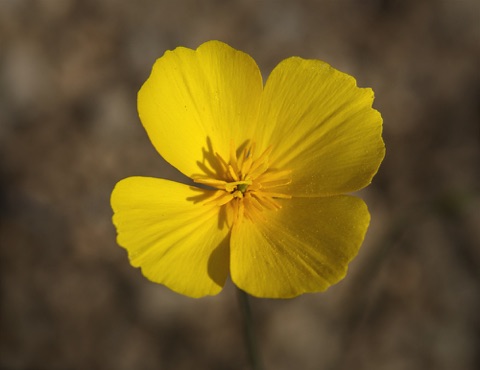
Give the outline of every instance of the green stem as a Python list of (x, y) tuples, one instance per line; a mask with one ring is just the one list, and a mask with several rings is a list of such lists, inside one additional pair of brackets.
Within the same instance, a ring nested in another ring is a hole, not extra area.
[(244, 325), (245, 345), (246, 345), (250, 364), (252, 370), (262, 370), (262, 367), (258, 351), (254, 329), (254, 325), (250, 305), (249, 298), (248, 294), (241, 290), (237, 289), (240, 308), (242, 312)]

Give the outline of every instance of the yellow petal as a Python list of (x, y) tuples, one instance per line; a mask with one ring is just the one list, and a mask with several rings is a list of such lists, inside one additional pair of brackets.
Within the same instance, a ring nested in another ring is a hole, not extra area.
[(279, 169), (292, 169), (292, 182), (289, 188), (292, 195), (299, 196), (316, 196), (342, 194), (358, 190), (368, 185), (376, 172), (384, 156), (384, 144), (381, 137), (382, 127), (382, 119), (378, 111), (372, 108), (373, 90), (357, 88), (355, 78), (336, 70), (320, 60), (306, 60), (296, 57), (292, 57), (281, 62), (273, 71), (267, 81), (263, 97), (259, 121), (265, 123), (259, 136), (263, 136), (263, 146), (272, 145), (274, 149), (271, 155), (271, 165)]
[(228, 229), (219, 224), (219, 207), (203, 205), (196, 200), (202, 198), (204, 191), (167, 180), (143, 177), (131, 177), (118, 182), (112, 193), (111, 202), (114, 212), (113, 221), (117, 229), (117, 243), (127, 249), (131, 265), (142, 268), (142, 272), (149, 280), (165, 285), (176, 292), (193, 297), (217, 294), (224, 285), (229, 269)]
[[(156, 61), (150, 76), (140, 90), (138, 96), (138, 109), (141, 120), (155, 148), (167, 161), (189, 177), (205, 173), (199, 167), (198, 161), (204, 161), (217, 152), (224, 158), (228, 158), (230, 144), (233, 139), (238, 146), (251, 137), (251, 132), (257, 119), (260, 98), (263, 87), (261, 74), (255, 62), (250, 56), (218, 41), (211, 41), (203, 44), (196, 50), (180, 47), (172, 51), (168, 51)], [(210, 144), (212, 147), (209, 154), (205, 154)]]
[(369, 223), (370, 217), (365, 203), (359, 198), (348, 196), (335, 196), (322, 198), (294, 198), (287, 200), (279, 200), (284, 208), (277, 211), (265, 211), (265, 221), (253, 222), (245, 218), (233, 227), (231, 238), (231, 262), (230, 269), (233, 282), (241, 289), (256, 297), (275, 298), (290, 298), (304, 293), (323, 291), (343, 278), (346, 274), (348, 263), (355, 257), (362, 242)]

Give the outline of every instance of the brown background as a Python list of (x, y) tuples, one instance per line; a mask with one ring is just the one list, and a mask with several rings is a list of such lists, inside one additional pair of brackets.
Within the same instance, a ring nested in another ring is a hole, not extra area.
[(480, 241), (479, 188), (480, 148), (479, 120), (480, 2), (473, 0), (442, 0), (232, 1), (0, 0), (0, 265), (1, 269), (0, 370), (73, 369), (247, 369), (235, 292), (230, 282), (220, 296), (198, 300), (182, 297), (144, 279), (139, 271), (129, 266), (125, 252), (116, 245), (108, 197), (117, 180), (133, 175), (175, 178), (178, 174), (161, 160), (149, 142), (136, 114), (136, 92), (147, 77), (155, 59), (176, 46), (196, 47), (205, 40), (220, 39), (253, 56), (266, 76), (278, 61), (292, 55), (322, 59), (357, 78), (359, 85), (373, 87), (377, 95), (375, 106), (384, 115), (387, 156), (372, 186), (362, 193), (372, 212), (372, 223), (365, 243), (345, 280), (324, 294), (307, 295), (293, 300), (252, 300), (262, 354), (266, 369), (467, 370), (480, 368)]

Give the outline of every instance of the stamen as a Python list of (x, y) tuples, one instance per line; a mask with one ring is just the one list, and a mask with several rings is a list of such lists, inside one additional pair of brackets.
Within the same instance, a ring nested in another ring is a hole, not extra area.
[(236, 173), (240, 173), (239, 168), (237, 160), (236, 152), (235, 147), (233, 140), (232, 140), (230, 144), (230, 164), (233, 168)]
[(271, 198), (269, 197), (263, 196), (260, 194), (253, 194), (253, 195), (264, 208), (271, 210), (277, 210), (281, 208), (282, 208), (280, 204)]
[(241, 173), (245, 176), (248, 174), (252, 165), (253, 161), (252, 157), (251, 156), (247, 158), (246, 159), (243, 163), (241, 169)]
[(226, 171), (228, 167), (228, 165), (225, 161), (218, 153), (219, 152), (215, 152), (215, 155), (221, 165), (223, 171)]
[(263, 208), (256, 198), (252, 196), (248, 196), (250, 197), (246, 197), (247, 200), (248, 198), (250, 205), (251, 203), (252, 207), (259, 211), (262, 211), (263, 209)]
[(263, 182), (261, 183), (262, 189), (268, 189), (277, 187), (290, 184), (291, 183), (291, 179), (280, 179), (280, 180), (265, 182)]
[(260, 156), (260, 157), (256, 159), (253, 163), (251, 169), (250, 167), (250, 172), (255, 172), (259, 166), (264, 165), (268, 168), (268, 163), (267, 158), (273, 149), (272, 145), (271, 147), (270, 145)]
[(266, 159), (271, 153), (273, 149), (274, 148), (270, 145), (260, 156), (257, 160), (258, 161), (262, 161), (262, 162), (266, 161)]
[(213, 196), (204, 201), (203, 205), (212, 205), (221, 206), (228, 203), (229, 202), (234, 198), (233, 194), (228, 193), (224, 191), (216, 191)]
[(245, 205), (243, 201), (239, 201), (238, 204), (238, 209), (236, 222), (241, 222), (243, 218), (245, 211)]
[(263, 209), (256, 199), (252, 197), (247, 197), (244, 199), (245, 205), (245, 216), (252, 221), (255, 221), (260, 220), (264, 222), (267, 220), (266, 216), (262, 212)]
[(243, 192), (239, 191), (241, 190), (237, 190), (232, 193), (231, 194), (234, 198), (238, 198), (242, 199), (243, 197)]
[(242, 162), (240, 166), (241, 171), (244, 176), (246, 176), (249, 172), (251, 168), (253, 162), (253, 158), (255, 151), (255, 146), (256, 148), (255, 142), (248, 147), (246, 147), (243, 151)]
[(264, 150), (259, 157), (255, 159), (255, 143), (247, 144), (238, 156), (233, 140), (230, 144), (229, 160), (228, 164), (216, 151), (213, 159), (217, 159), (216, 168), (217, 173), (213, 174), (216, 178), (208, 176), (201, 176), (194, 178), (195, 183), (203, 184), (217, 189), (210, 197), (203, 201), (203, 204), (224, 207), (227, 223), (231, 227), (235, 222), (240, 222), (244, 217), (254, 222), (262, 222), (267, 220), (268, 214), (264, 210), (276, 211), (282, 208), (281, 199), (291, 199), (290, 195), (281, 192), (269, 191), (292, 183), (290, 170), (277, 170), (269, 168), (269, 156), (274, 148), (271, 146)]
[(263, 163), (258, 164), (254, 162), (252, 165), (252, 167), (249, 174), (252, 178), (257, 178), (268, 170), (268, 163), (265, 162)]
[(228, 172), (234, 181), (238, 181), (239, 179), (236, 172), (234, 170), (232, 166), (230, 165), (228, 165)]
[(238, 212), (237, 205), (234, 203), (236, 202), (229, 202), (229, 203), (225, 205), (225, 210), (227, 222), (228, 225), (231, 226), (233, 225), (237, 217)]
[(220, 189), (224, 189), (227, 182), (222, 180), (218, 180), (209, 178), (193, 178), (193, 181), (196, 183), (204, 184), (205, 185)]
[(228, 203), (226, 206), (226, 212), (227, 224), (231, 226), (235, 223), (240, 221), (243, 217), (245, 212), (245, 206), (243, 201), (237, 200), (232, 200), (234, 201)]

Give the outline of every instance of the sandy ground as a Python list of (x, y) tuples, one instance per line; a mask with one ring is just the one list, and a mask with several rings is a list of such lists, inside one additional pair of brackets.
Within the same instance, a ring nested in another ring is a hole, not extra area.
[(372, 186), (362, 193), (372, 212), (372, 223), (365, 242), (346, 279), (323, 294), (306, 295), (292, 300), (252, 300), (261, 354), (266, 369), (469, 370), (480, 369), (480, 181), (480, 109), (480, 2), (473, 0), (448, 0), (228, 1), (0, 0), (0, 370), (153, 369), (248, 369), (235, 290), (230, 282), (219, 296), (197, 300), (183, 297), (148, 281), (128, 263), (125, 251), (116, 245), (108, 197), (116, 181), (135, 174), (176, 179), (179, 175), (156, 154), (136, 115), (136, 92), (147, 77), (155, 59), (176, 46), (196, 47), (205, 40), (220, 39), (253, 56), (266, 76), (279, 61), (291, 55), (321, 59), (356, 77), (360, 86), (371, 86), (376, 92), (375, 107), (382, 112), (388, 154)]

